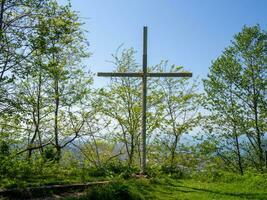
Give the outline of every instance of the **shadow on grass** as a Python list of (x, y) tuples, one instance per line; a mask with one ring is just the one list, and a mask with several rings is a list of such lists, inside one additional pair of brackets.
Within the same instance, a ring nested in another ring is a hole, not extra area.
[(228, 196), (244, 198), (251, 199), (259, 199), (263, 200), (265, 199), (267, 200), (267, 193), (249, 193), (229, 192), (222, 192), (208, 189), (204, 189), (193, 187), (186, 186), (180, 185), (176, 185), (176, 187), (189, 189), (192, 191), (187, 190), (183, 190), (179, 189), (179, 191), (186, 193), (195, 192), (197, 191), (202, 192), (215, 194), (224, 196)]

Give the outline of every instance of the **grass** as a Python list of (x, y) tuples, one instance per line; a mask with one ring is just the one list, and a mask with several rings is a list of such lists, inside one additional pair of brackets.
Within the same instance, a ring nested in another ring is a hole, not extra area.
[(229, 183), (223, 182), (205, 182), (192, 179), (179, 180), (175, 180), (167, 178), (161, 179), (152, 179), (148, 180), (144, 179), (134, 179), (126, 181), (120, 181), (113, 183), (113, 186), (103, 186), (91, 189), (86, 196), (77, 199), (84, 200), (100, 200), (113, 199), (119, 200), (124, 198), (117, 197), (111, 198), (111, 195), (122, 191), (122, 187), (124, 192), (128, 192), (132, 198), (128, 198), (135, 200), (139, 199), (158, 200), (213, 200), (228, 200), (251, 199), (257, 199), (262, 200), (267, 199), (267, 188), (263, 187), (256, 187), (252, 184), (249, 184), (245, 181), (241, 181)]
[(241, 182), (237, 183), (233, 183), (213, 182), (214, 183), (206, 182), (202, 182), (195, 180), (180, 180), (178, 181), (170, 181), (164, 184), (160, 183), (156, 183), (149, 186), (143, 190), (145, 199), (172, 200), (179, 199), (179, 200), (194, 199), (201, 200), (214, 199), (218, 200), (223, 199), (227, 200), (246, 199), (267, 199), (267, 189), (258, 189), (252, 188), (246, 185)]
[(107, 178), (103, 177), (99, 177), (91, 176), (86, 173), (80, 172), (82, 171), (72, 173), (70, 170), (60, 170), (54, 170), (56, 171), (51, 170), (46, 172), (46, 174), (37, 174), (25, 173), (23, 176), (19, 175), (11, 177), (0, 177), (0, 189), (23, 188), (29, 187), (33, 187), (47, 185), (67, 184), (82, 183), (91, 182), (103, 180), (107, 180)]
[[(221, 180), (215, 181), (202, 180), (202, 181), (194, 179), (172, 179), (168, 177), (161, 177), (163, 178), (141, 179), (135, 179), (123, 180), (119, 179), (108, 185), (100, 186), (96, 186), (88, 190), (88, 192), (84, 196), (77, 198), (67, 198), (68, 200), (72, 199), (87, 200), (102, 200), (111, 199), (117, 200), (124, 199), (125, 195), (128, 200), (140, 200), (144, 199), (153, 200), (207, 200), (211, 199), (218, 200), (228, 200), (251, 199), (267, 200), (267, 188), (266, 184), (267, 180), (265, 178), (253, 177), (238, 179), (230, 181)], [(64, 183), (62, 184), (80, 182), (80, 178), (76, 177), (76, 181), (73, 176), (68, 180), (58, 176), (52, 177), (32, 177), (31, 180), (27, 179), (18, 181), (19, 180), (14, 179), (13, 185), (11, 180), (7, 185), (20, 187), (23, 186), (32, 186), (53, 184), (58, 183), (56, 184)], [(93, 181), (97, 178), (89, 178), (83, 181)], [(2, 179), (0, 182), (4, 183), (6, 181)]]
[(141, 179), (136, 179), (122, 180), (123, 175), (103, 176), (103, 172), (95, 169), (80, 168), (75, 165), (67, 167), (62, 166), (55, 163), (50, 163), (35, 161), (30, 166), (28, 162), (20, 161), (12, 163), (3, 169), (5, 176), (0, 174), (0, 189), (5, 188), (22, 188), (34, 186), (57, 184), (64, 184), (90, 182), (100, 180), (112, 180), (113, 182), (109, 185), (93, 187), (88, 191), (86, 195), (77, 199), (104, 200), (106, 199), (111, 200), (129, 199), (136, 200), (140, 199), (171, 200), (192, 200), (190, 199), (205, 200), (214, 199), (218, 200), (223, 199), (227, 200), (238, 199), (267, 199), (267, 174), (252, 173), (246, 173), (244, 177), (233, 173), (216, 171), (211, 173), (207, 172), (197, 174), (194, 179), (172, 179), (165, 175), (158, 173), (161, 178)]

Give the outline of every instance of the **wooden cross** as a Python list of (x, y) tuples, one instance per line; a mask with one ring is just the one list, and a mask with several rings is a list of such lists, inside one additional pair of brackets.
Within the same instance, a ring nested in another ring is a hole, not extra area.
[(145, 174), (146, 172), (146, 117), (147, 97), (147, 77), (192, 77), (192, 73), (153, 73), (147, 72), (147, 27), (145, 26), (143, 30), (143, 71), (141, 72), (131, 72), (121, 73), (117, 72), (113, 73), (107, 72), (101, 72), (97, 73), (97, 76), (108, 77), (141, 77), (142, 79), (142, 149), (141, 170), (141, 174)]

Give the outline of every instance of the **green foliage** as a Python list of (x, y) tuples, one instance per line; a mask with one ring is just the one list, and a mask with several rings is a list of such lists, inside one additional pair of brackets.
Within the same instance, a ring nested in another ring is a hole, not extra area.
[(90, 176), (89, 169), (81, 167), (77, 164), (67, 165), (56, 162), (54, 160), (50, 161), (46, 159), (40, 158), (33, 159), (29, 160), (21, 158), (17, 158), (15, 159), (11, 157), (7, 157), (0, 160), (0, 188), (3, 187), (13, 188), (14, 187), (20, 187), (35, 186), (57, 184), (61, 184), (93, 181), (91, 180), (98, 179)]
[[(242, 174), (246, 165), (253, 166), (262, 172), (264, 163), (263, 151), (261, 145), (263, 136), (267, 129), (266, 124), (266, 81), (267, 43), (266, 31), (262, 30), (259, 26), (255, 26), (249, 27), (245, 26), (240, 33), (235, 35), (231, 45), (223, 51), (222, 55), (212, 63), (208, 77), (204, 81), (204, 87), (207, 95), (206, 102), (206, 107), (210, 114), (206, 121), (207, 139), (214, 142), (216, 146), (216, 153), (220, 156), (227, 166), (238, 171)], [(251, 161), (251, 163), (243, 163), (247, 155), (247, 161)]]
[(7, 113), (14, 113), (19, 107), (18, 100), (14, 94), (14, 88), (12, 87), (15, 79), (19, 77), (23, 77), (28, 73), (30, 68), (26, 61), (30, 53), (30, 46), (28, 38), (34, 31), (34, 26), (31, 25), (35, 23), (35, 15), (38, 11), (40, 5), (45, 5), (48, 0), (27, 0), (23, 1), (17, 0), (10, 1), (1, 1), (0, 5), (4, 7), (0, 11), (0, 69), (0, 116)]
[[(113, 122), (111, 124), (114, 131), (108, 136), (111, 138), (116, 140), (116, 142), (123, 143), (128, 158), (127, 161), (129, 166), (133, 166), (140, 158), (141, 153), (140, 152), (141, 137), (140, 132), (141, 128), (141, 89), (140, 91), (141, 83), (140, 78), (130, 77), (116, 77), (111, 79), (111, 82), (106, 89), (102, 89), (98, 90), (97, 95), (96, 107), (98, 108), (99, 112), (104, 118)], [(147, 118), (149, 122), (147, 129), (147, 137), (150, 137), (157, 128), (158, 130), (162, 117), (162, 109), (156, 107), (162, 99), (162, 95), (158, 93), (156, 81), (149, 81), (148, 86), (151, 92), (149, 92), (147, 97), (148, 105)], [(140, 67), (135, 58), (136, 52), (133, 48), (129, 49), (125, 49), (121, 51), (117, 51), (115, 55), (113, 55), (113, 62), (116, 68), (116, 72), (140, 72)], [(156, 71), (160, 66), (153, 66), (148, 69), (148, 71)]]
[(0, 140), (0, 159), (3, 157), (5, 157), (9, 155), (10, 153), (10, 148), (8, 143), (4, 141)]
[(100, 167), (99, 168), (93, 167), (88, 169), (88, 174), (93, 177), (105, 177), (111, 174), (110, 173), (110, 172), (104, 168)]
[(113, 182), (109, 184), (100, 186), (96, 186), (91, 189), (89, 189), (89, 191), (85, 198), (81, 198), (83, 199), (94, 200), (123, 200), (127, 199), (128, 200), (140, 200), (144, 199), (142, 195), (134, 188), (133, 188), (125, 182), (121, 181), (117, 181), (119, 182)]
[(42, 156), (45, 161), (53, 161), (57, 160), (57, 157), (55, 149), (51, 146), (47, 146), (49, 147), (46, 147), (42, 153)]
[(108, 163), (105, 167), (106, 169), (116, 174), (120, 174), (126, 171), (128, 167), (128, 166), (124, 164), (121, 162), (112, 162)]
[[(89, 116), (89, 109), (85, 109), (91, 90), (91, 85), (93, 80), (90, 71), (82, 66), (81, 61), (91, 55), (88, 52), (88, 43), (85, 37), (85, 31), (81, 28), (82, 24), (78, 15), (72, 8), (70, 4), (64, 6), (59, 4), (53, 0), (30, 0), (24, 3), (20, 1), (15, 0), (9, 8), (9, 2), (6, 6), (8, 7), (6, 12), (13, 16), (19, 15), (16, 12), (21, 10), (22, 24), (14, 24), (18, 27), (22, 26), (31, 27), (28, 35), (22, 36), (25, 41), (17, 43), (26, 44), (25, 51), (19, 48), (14, 51), (28, 52), (27, 59), (20, 61), (7, 60), (7, 68), (11, 64), (18, 63), (24, 68), (18, 67), (22, 70), (27, 69), (27, 73), (23, 73), (19, 70), (9, 71), (8, 75), (13, 73), (20, 76), (16, 77), (10, 84), (11, 89), (7, 88), (18, 105), (12, 115), (2, 115), (2, 98), (1, 93), (2, 85), (0, 79), (0, 98), (1, 128), (0, 137), (5, 134), (7, 138), (17, 138), (20, 144), (17, 150), (28, 149), (27, 153), (29, 158), (33, 156), (35, 149), (40, 149), (45, 159), (50, 160), (61, 159), (60, 151), (72, 141), (74, 141), (83, 130), (85, 123)], [(0, 63), (6, 63), (2, 59), (2, 55), (0, 50)], [(57, 149), (57, 155), (53, 152), (52, 148)], [(28, 10), (24, 17), (24, 9)], [(42, 148), (48, 145), (50, 149)], [(31, 14), (31, 8), (34, 14)], [(12, 54), (15, 52), (7, 52)]]
[(202, 181), (200, 182), (220, 183), (228, 183), (226, 184), (237, 183), (235, 184), (241, 183), (245, 185), (250, 188), (258, 189), (262, 189), (267, 188), (267, 175), (265, 174), (261, 174), (253, 172), (247, 171), (243, 176), (232, 172), (215, 169), (209, 168), (211, 169), (206, 169), (193, 174), (192, 177), (195, 180)]
[(246, 173), (242, 181), (245, 180), (244, 182), (252, 188), (261, 189), (266, 189), (267, 187), (267, 174), (262, 174), (247, 172), (249, 173)]
[(163, 165), (161, 168), (162, 173), (167, 175), (175, 179), (179, 179), (183, 178), (188, 177), (188, 175), (185, 170), (184, 170), (180, 167), (175, 166), (171, 165)]
[(103, 166), (97, 167), (92, 167), (88, 168), (88, 174), (92, 177), (103, 177), (110, 178), (119, 177), (124, 179), (128, 179), (132, 177), (133, 175), (134, 174), (139, 172), (139, 168), (135, 166), (128, 166), (127, 164), (119, 162), (110, 162)]
[[(206, 98), (204, 103), (203, 95), (198, 92), (198, 83), (187, 78), (179, 79), (170, 78), (162, 80), (156, 78), (148, 82), (147, 139), (148, 146), (147, 151), (148, 162), (147, 179), (132, 179), (140, 171), (141, 139), (141, 82), (139, 78), (120, 77), (113, 78), (106, 89), (102, 88), (94, 92), (90, 86), (93, 82), (92, 74), (81, 64), (83, 60), (89, 57), (88, 44), (78, 13), (72, 10), (71, 4), (64, 6), (53, 0), (31, 0), (23, 1), (3, 1), (6, 9), (1, 9), (6, 30), (0, 29), (0, 187), (19, 187), (86, 182), (98, 179), (124, 179), (102, 186), (96, 186), (90, 189), (85, 199), (169, 199), (177, 198), (193, 199), (199, 196), (204, 199), (261, 198), (267, 187), (266, 174), (255, 173), (265, 171), (263, 151), (261, 146), (263, 137), (267, 130), (266, 121), (267, 117), (266, 96), (266, 60), (267, 40), (266, 31), (261, 30), (259, 26), (246, 27), (234, 37), (231, 45), (223, 51), (222, 55), (212, 63), (208, 77), (204, 81)], [(140, 67), (135, 58), (136, 52), (132, 48), (113, 55), (113, 63), (117, 72), (140, 72)], [(204, 123), (205, 140), (193, 147), (180, 145), (180, 138), (200, 125)], [(168, 66), (167, 61), (159, 64), (151, 67), (147, 71), (163, 72), (166, 68), (173, 72), (184, 72), (183, 67)], [(210, 114), (206, 119), (200, 115), (203, 103)], [(243, 176), (232, 173), (239, 171)], [(73, 149), (65, 151), (67, 146)], [(80, 152), (70, 153), (78, 149)], [(254, 189), (260, 194), (253, 193)]]
[(141, 171), (136, 167), (128, 167), (118, 176), (124, 179), (127, 179), (132, 178), (133, 175), (138, 173)]

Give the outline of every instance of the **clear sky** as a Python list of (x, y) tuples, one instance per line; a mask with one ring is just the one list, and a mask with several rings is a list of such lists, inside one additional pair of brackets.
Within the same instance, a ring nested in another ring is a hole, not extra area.
[[(87, 35), (90, 45), (90, 51), (94, 54), (84, 63), (89, 66), (94, 73), (101, 71), (112, 71), (115, 67), (106, 61), (111, 59), (111, 54), (115, 52), (119, 45), (123, 43), (125, 48), (132, 47), (138, 51), (137, 61), (141, 64), (142, 40), (142, 30), (144, 25), (148, 25), (148, 65), (154, 65), (158, 63), (162, 60), (169, 60), (170, 64), (182, 65), (188, 70), (192, 71), (194, 76), (198, 76), (203, 79), (207, 74), (212, 60), (214, 60), (221, 54), (222, 50), (230, 44), (234, 34), (240, 31), (244, 25), (252, 25), (259, 24), (261, 28), (266, 30), (267, 26), (267, 0), (71, 0), (74, 10), (79, 11), (83, 21), (85, 22), (85, 28), (89, 31)], [(102, 78), (95, 78), (96, 87), (101, 85), (106, 81)], [(66, 3), (66, 0), (59, 0), (60, 3)]]

